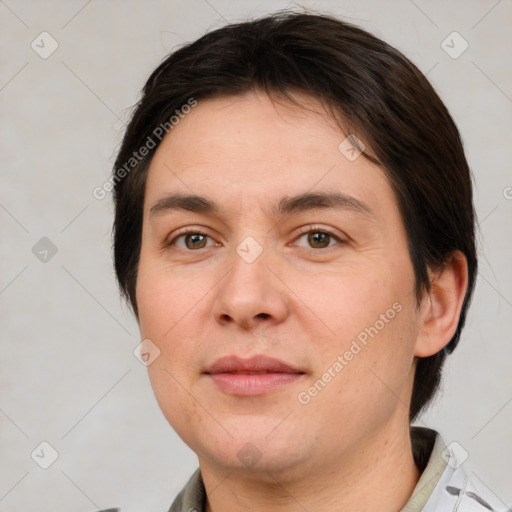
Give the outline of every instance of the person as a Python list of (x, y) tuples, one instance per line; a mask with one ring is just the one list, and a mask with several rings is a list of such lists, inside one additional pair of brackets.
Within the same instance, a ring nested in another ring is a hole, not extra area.
[(444, 361), (458, 345), (475, 284), (477, 265), (471, 175), (456, 125), (426, 77), (397, 50), (363, 29), (326, 14), (280, 11), (258, 19), (231, 24), (212, 31), (171, 53), (150, 75), (124, 135), (111, 176), (115, 207), (113, 237), (115, 270), (121, 293), (130, 303), (141, 332), (140, 356), (147, 366), (151, 385), (164, 416), (182, 439), (198, 456), (199, 467), (171, 505), (170, 512), (275, 511), (478, 511), (501, 510), (494, 497), (465, 472), (463, 446), (444, 444), (438, 431), (412, 424), (436, 397)]

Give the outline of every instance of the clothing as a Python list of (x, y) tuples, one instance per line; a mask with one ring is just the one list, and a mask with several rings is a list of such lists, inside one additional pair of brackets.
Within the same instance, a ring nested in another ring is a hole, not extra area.
[[(411, 441), (414, 459), (422, 474), (407, 503), (399, 512), (507, 512), (507, 508), (485, 488), (467, 475), (463, 467), (463, 457), (455, 452), (457, 445), (450, 445), (446, 447), (438, 433), (431, 429), (420, 427), (411, 427)], [(205, 512), (206, 492), (199, 467), (172, 503), (169, 512)]]

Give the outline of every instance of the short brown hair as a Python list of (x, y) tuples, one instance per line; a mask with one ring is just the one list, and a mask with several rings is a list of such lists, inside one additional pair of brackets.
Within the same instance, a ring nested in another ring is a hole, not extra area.
[[(428, 270), (441, 268), (453, 250), (461, 250), (468, 262), (468, 288), (455, 334), (445, 348), (434, 355), (419, 359), (416, 371), (410, 410), (411, 422), (430, 403), (439, 386), (445, 355), (453, 351), (458, 343), (474, 288), (477, 266), (471, 174), (464, 153), (459, 133), (445, 106), (423, 74), (400, 52), (366, 31), (329, 15), (281, 11), (262, 18), (229, 25), (211, 32), (171, 53), (149, 77), (126, 131), (114, 167), (115, 219), (113, 229), (115, 270), (121, 292), (129, 301), (137, 318), (138, 313), (135, 294), (141, 241), (145, 185), (149, 164), (158, 144), (129, 168), (125, 165), (154, 133), (156, 127), (165, 125), (175, 112), (191, 100), (242, 94), (257, 89), (295, 101), (292, 92), (300, 92), (321, 100), (339, 120), (347, 134), (356, 134), (369, 150), (362, 154), (381, 166), (395, 193), (407, 234), (409, 251), (415, 274), (417, 300), (430, 288)], [(125, 169), (120, 180), (118, 170)]]

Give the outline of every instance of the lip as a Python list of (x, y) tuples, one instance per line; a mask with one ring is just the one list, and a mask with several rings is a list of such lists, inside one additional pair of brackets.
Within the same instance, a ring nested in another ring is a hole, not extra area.
[(208, 377), (225, 393), (237, 396), (252, 396), (263, 395), (296, 381), (306, 374), (302, 370), (277, 359), (262, 355), (257, 355), (250, 358), (241, 358), (237, 356), (228, 356), (220, 358), (205, 370), (204, 374)]

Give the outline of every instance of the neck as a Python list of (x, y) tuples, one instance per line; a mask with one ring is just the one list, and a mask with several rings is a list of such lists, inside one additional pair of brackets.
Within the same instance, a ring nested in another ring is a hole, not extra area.
[(409, 499), (420, 476), (413, 457), (408, 424), (398, 431), (385, 428), (371, 438), (364, 438), (350, 454), (343, 455), (343, 462), (338, 458), (304, 463), (302, 468), (296, 468), (286, 475), (272, 472), (261, 472), (256, 475), (230, 468), (215, 468), (201, 461), (201, 471), (207, 495), (205, 512), (221, 512), (228, 510), (259, 512), (290, 512), (298, 510), (342, 510), (346, 512), (374, 511), (385, 512), (395, 512), (403, 507)]

